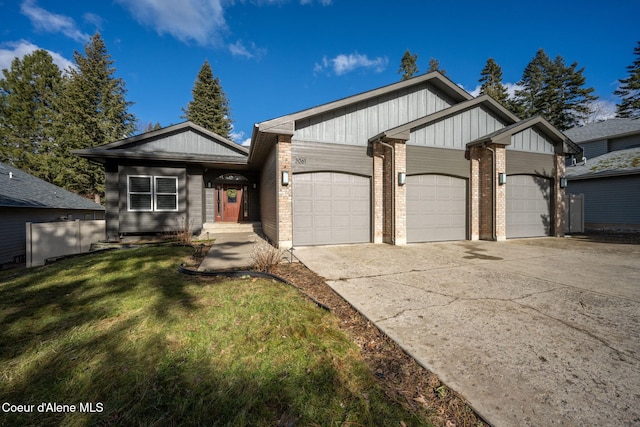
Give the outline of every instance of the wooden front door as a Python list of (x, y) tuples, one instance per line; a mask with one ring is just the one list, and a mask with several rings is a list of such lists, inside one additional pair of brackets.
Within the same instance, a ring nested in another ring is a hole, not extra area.
[(219, 191), (218, 197), (221, 202), (221, 207), (218, 220), (225, 222), (240, 222), (242, 219), (242, 210), (243, 190), (241, 185), (222, 185), (222, 187)]

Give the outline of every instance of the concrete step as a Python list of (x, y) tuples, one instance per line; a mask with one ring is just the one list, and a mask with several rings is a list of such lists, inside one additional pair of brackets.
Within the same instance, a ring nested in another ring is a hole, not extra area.
[(253, 232), (260, 235), (262, 232), (261, 222), (230, 223), (220, 222), (216, 222), (214, 223), (205, 223), (200, 234), (200, 238), (206, 238), (207, 232), (211, 235), (218, 234), (240, 233), (249, 232)]

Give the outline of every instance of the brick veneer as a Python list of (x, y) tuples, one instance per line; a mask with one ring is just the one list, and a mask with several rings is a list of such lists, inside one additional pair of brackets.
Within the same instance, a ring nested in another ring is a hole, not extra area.
[[(293, 180), (291, 162), (292, 158), (291, 143), (292, 135), (278, 135), (277, 144), (277, 174), (278, 196), (278, 247), (288, 249), (292, 247), (292, 180)], [(290, 183), (286, 186), (282, 184), (282, 171), (288, 171)]]
[[(394, 148), (388, 147), (378, 142), (373, 145), (373, 188), (374, 200), (373, 204), (374, 212), (373, 216), (374, 224), (374, 243), (394, 243), (398, 245), (406, 245), (406, 187), (398, 185), (397, 177), (400, 172), (406, 173), (406, 146), (404, 140), (391, 140), (384, 142)], [(392, 165), (392, 157), (395, 161), (395, 165)]]
[[(506, 172), (506, 153), (505, 146), (501, 144), (491, 144), (487, 146), (472, 146), (469, 153), (470, 161), (470, 236), (472, 240), (506, 240), (506, 186), (498, 184), (498, 175)], [(494, 151), (496, 160), (495, 175), (493, 165)], [(494, 214), (495, 216), (495, 231), (494, 228)], [(495, 195), (493, 193), (495, 184)]]
[(373, 213), (372, 217), (373, 225), (373, 239), (374, 243), (384, 243), (384, 193), (383, 189), (384, 175), (384, 156), (386, 147), (385, 147), (378, 143), (377, 143), (372, 146), (373, 160)]
[(560, 187), (560, 178), (565, 177), (565, 159), (563, 154), (556, 154), (555, 157), (554, 180), (554, 193), (555, 197), (554, 204), (554, 225), (553, 232), (556, 237), (564, 237), (566, 228), (565, 217), (566, 206), (565, 189)]

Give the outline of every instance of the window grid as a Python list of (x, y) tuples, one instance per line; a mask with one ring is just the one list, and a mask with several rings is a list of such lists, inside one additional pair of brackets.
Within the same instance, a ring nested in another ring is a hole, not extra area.
[(173, 212), (178, 211), (178, 177), (164, 176), (128, 175), (127, 180), (128, 204), (128, 211), (137, 212)]

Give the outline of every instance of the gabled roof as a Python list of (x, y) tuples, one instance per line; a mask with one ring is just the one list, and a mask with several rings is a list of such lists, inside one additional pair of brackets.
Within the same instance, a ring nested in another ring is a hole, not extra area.
[(421, 118), (383, 132), (371, 138), (370, 141), (386, 138), (408, 140), (412, 129), (429, 124), (454, 115), (460, 112), (468, 110), (480, 105), (490, 110), (502, 120), (508, 123), (514, 123), (520, 119), (488, 95), (483, 95), (454, 105), (450, 107)]
[(104, 210), (104, 207), (76, 194), (66, 190), (4, 163), (0, 163), (0, 207), (6, 207), (72, 209), (87, 210)]
[[(74, 150), (73, 154), (104, 164), (109, 159), (132, 159), (170, 161), (206, 163), (215, 163), (245, 165), (249, 149), (193, 123), (189, 121), (154, 131), (147, 132), (139, 135), (88, 149)], [(161, 149), (140, 149), (147, 145), (156, 143), (164, 138), (187, 132), (194, 132), (214, 144), (223, 148), (223, 153), (203, 152), (195, 152), (191, 150), (170, 150), (165, 147)]]
[(468, 143), (467, 146), (479, 145), (487, 143), (492, 143), (500, 141), (506, 145), (510, 144), (511, 141), (504, 143), (505, 139), (510, 139), (513, 135), (529, 128), (534, 128), (542, 133), (549, 138), (555, 147), (565, 154), (578, 154), (581, 152), (579, 147), (575, 146), (573, 142), (541, 116), (533, 116), (535, 117), (520, 121), (491, 133)]
[(577, 143), (582, 143), (597, 140), (607, 139), (617, 137), (621, 137), (640, 133), (640, 117), (635, 118), (613, 118), (599, 122), (595, 122), (570, 129), (564, 132), (567, 136)]

